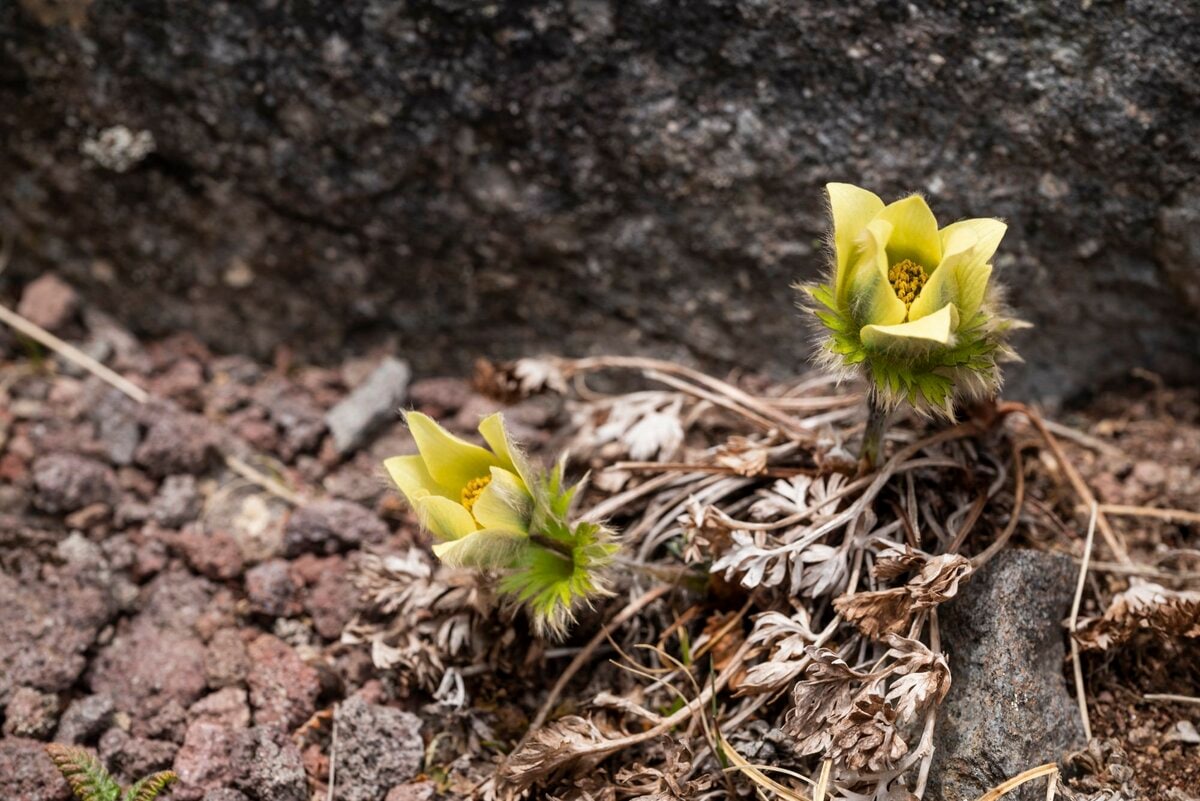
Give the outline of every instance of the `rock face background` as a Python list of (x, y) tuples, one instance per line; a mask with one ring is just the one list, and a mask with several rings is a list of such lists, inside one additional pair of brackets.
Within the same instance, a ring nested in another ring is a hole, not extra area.
[(1200, 83), (1200, 28), (1192, 0), (942, 3), (749, 0), (564, 0), (506, 4), (463, 0), (253, 0), (21, 0), (0, 5), (0, 223), (16, 244), (0, 292), (13, 297), (23, 282), (52, 266), (89, 297), (147, 334), (190, 328), (218, 348), (266, 354), (281, 343), (316, 358), (392, 335), (416, 369), (466, 367), (477, 354), (642, 350), (689, 358), (710, 366), (797, 370), (807, 350), (788, 283), (814, 277), (822, 260), (823, 182), (850, 179), (891, 196), (920, 189), (944, 216), (1003, 215), (1011, 225), (998, 265), (1019, 311), (1039, 327), (1018, 343), (1028, 363), (1012, 373), (1015, 391), (1060, 398), (1142, 366), (1176, 379), (1200, 376)]

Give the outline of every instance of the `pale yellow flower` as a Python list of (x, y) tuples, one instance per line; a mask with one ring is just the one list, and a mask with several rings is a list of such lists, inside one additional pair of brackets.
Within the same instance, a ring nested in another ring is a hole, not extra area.
[(1013, 323), (1000, 313), (1000, 302), (988, 287), (993, 270), (992, 259), (1007, 229), (1003, 222), (989, 218), (968, 219), (940, 228), (924, 198), (914, 194), (885, 205), (876, 194), (849, 184), (831, 183), (827, 187), (832, 217), (833, 263), (828, 282), (805, 288), (817, 305), (812, 308), (825, 334), (821, 357), (830, 367), (866, 373), (876, 395), (888, 407), (906, 399), (920, 410), (937, 410), (950, 415), (954, 397), (993, 394), (1001, 381), (996, 359), (1013, 355), (1003, 342)]
[(448, 563), (482, 566), (495, 563), (501, 553), (518, 548), (528, 537), (533, 501), (530, 489), (532, 474), (519, 450), (512, 444), (499, 413), (484, 418), (478, 429), (489, 449), (474, 445), (451, 434), (426, 415), (411, 411), (405, 418), (418, 448), (418, 454), (388, 458), (384, 464), (391, 477), (417, 513), (423, 526), (441, 541), (434, 545), (435, 554)]

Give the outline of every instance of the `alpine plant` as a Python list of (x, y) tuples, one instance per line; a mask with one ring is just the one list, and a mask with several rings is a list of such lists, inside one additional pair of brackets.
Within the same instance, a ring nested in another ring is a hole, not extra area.
[(580, 606), (609, 591), (603, 574), (618, 549), (612, 532), (600, 524), (572, 519), (572, 505), (579, 485), (565, 486), (561, 461), (548, 471), (534, 466), (511, 438), (499, 413), (486, 417), (477, 428), (488, 448), (473, 445), (451, 434), (426, 415), (412, 411), (405, 416), (419, 453), (391, 458), (384, 463), (389, 474), (415, 512), (422, 526), (435, 537), (434, 553), (445, 565), (500, 572), (499, 592), (527, 606), (538, 632), (562, 636)]
[[(952, 417), (956, 401), (994, 396), (1002, 383), (999, 362), (1017, 358), (1006, 342), (1008, 334), (1022, 324), (1007, 317), (1001, 294), (990, 283), (993, 259), (1007, 226), (995, 218), (966, 219), (941, 228), (923, 197), (913, 194), (886, 205), (875, 193), (846, 183), (831, 183), (826, 186), (832, 217), (832, 265), (825, 281), (801, 288), (807, 295), (822, 339), (817, 358), (825, 366), (842, 375), (860, 375), (868, 381), (872, 423), (881, 431), (888, 413), (905, 402), (921, 413)], [(864, 459), (871, 463), (878, 454), (870, 426), (864, 442)]]

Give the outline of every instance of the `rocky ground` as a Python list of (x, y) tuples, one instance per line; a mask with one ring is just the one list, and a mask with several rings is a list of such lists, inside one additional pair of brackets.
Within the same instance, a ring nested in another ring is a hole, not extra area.
[[(125, 781), (155, 769), (174, 768), (181, 780), (172, 797), (194, 801), (298, 801), (323, 795), (333, 761), (339, 800), (404, 801), (433, 798), (439, 769), (426, 756), (436, 745), (439, 717), (421, 712), (428, 699), (376, 667), (368, 646), (341, 643), (343, 629), (362, 608), (352, 578), (367, 549), (395, 553), (422, 540), (379, 469), (382, 458), (413, 449), (394, 411), (402, 405), (426, 411), (465, 433), (498, 404), (473, 392), (464, 379), (416, 376), (394, 355), (381, 352), (326, 368), (293, 362), (284, 348), (268, 366), (239, 355), (215, 355), (187, 334), (140, 343), (110, 319), (81, 303), (69, 287), (49, 277), (25, 292), (20, 311), (137, 382), (152, 398), (142, 404), (27, 341), (0, 330), (0, 595), (4, 632), (0, 640), (0, 769), (10, 797), (35, 801), (65, 801), (69, 791), (41, 751), (49, 740), (91, 746)], [(1200, 406), (1195, 390), (1174, 392), (1150, 384), (1099, 397), (1073, 420), (1103, 445), (1068, 443), (1072, 455), (1106, 502), (1200, 508)], [(1096, 733), (1119, 742), (1148, 799), (1182, 800), (1200, 783), (1197, 708), (1146, 702), (1143, 692), (1200, 693), (1195, 645), (1161, 643), (1086, 661)], [(1118, 528), (1140, 551), (1160, 554), (1162, 568), (1197, 570), (1195, 526), (1125, 518)], [(552, 407), (529, 402), (508, 412), (518, 436), (537, 447), (556, 425)], [(1119, 580), (1100, 569), (1095, 581)], [(330, 738), (335, 707), (338, 739)]]

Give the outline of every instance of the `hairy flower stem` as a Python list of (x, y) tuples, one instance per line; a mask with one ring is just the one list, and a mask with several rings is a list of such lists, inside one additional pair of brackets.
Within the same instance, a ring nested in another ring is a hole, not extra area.
[(564, 558), (569, 562), (574, 563), (574, 555), (572, 549), (567, 545), (544, 535), (535, 533), (530, 533), (529, 538), (532, 543), (546, 549), (551, 551)]
[(868, 416), (860, 455), (859, 466), (860, 474), (864, 474), (874, 468), (879, 462), (890, 413), (875, 392), (869, 392), (868, 397)]

